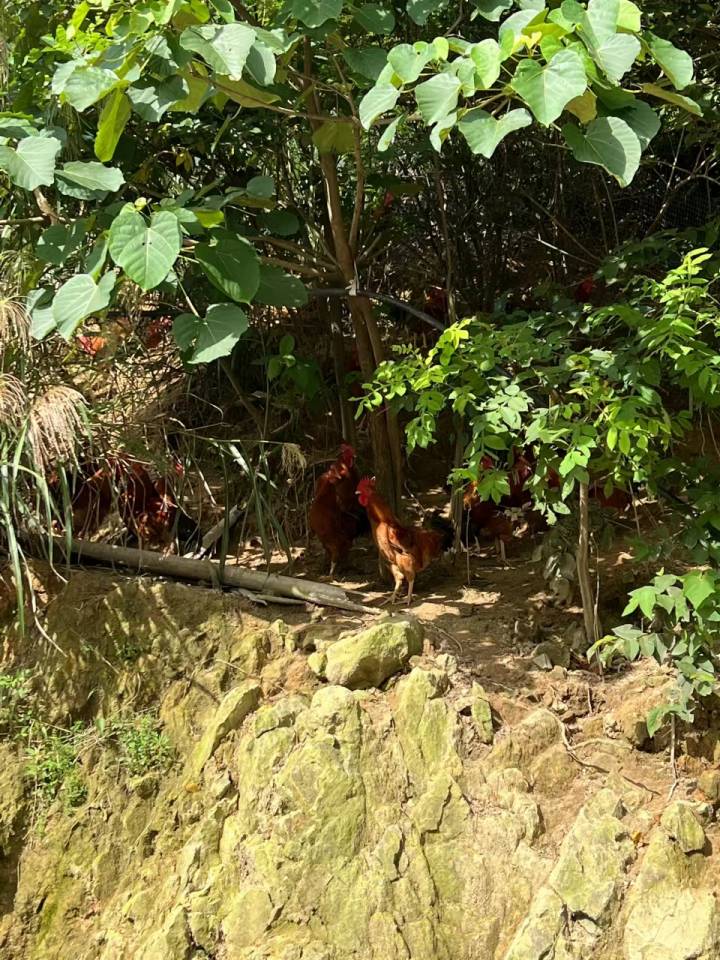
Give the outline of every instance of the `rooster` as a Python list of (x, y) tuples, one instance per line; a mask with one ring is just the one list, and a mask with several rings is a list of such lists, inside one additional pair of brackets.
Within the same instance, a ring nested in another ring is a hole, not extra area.
[(357, 494), (360, 503), (367, 511), (374, 541), (380, 555), (389, 565), (395, 584), (390, 603), (395, 601), (403, 581), (408, 583), (407, 606), (411, 605), (416, 575), (452, 545), (452, 529), (448, 526), (444, 529), (428, 529), (401, 524), (387, 503), (376, 491), (374, 478), (365, 477), (358, 483)]
[(358, 475), (354, 464), (355, 454), (353, 448), (343, 443), (338, 458), (318, 479), (309, 513), (309, 527), (322, 543), (330, 562), (330, 576), (334, 577), (337, 564), (345, 560), (355, 539), (369, 528), (367, 514), (354, 495), (358, 482)]

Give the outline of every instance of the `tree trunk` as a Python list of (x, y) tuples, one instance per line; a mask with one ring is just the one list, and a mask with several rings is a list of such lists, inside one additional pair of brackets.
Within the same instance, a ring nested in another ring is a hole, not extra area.
[(346, 360), (341, 322), (341, 303), (334, 298), (324, 299), (320, 298), (318, 302), (318, 309), (329, 330), (334, 373), (338, 396), (338, 406), (342, 439), (353, 447), (357, 446), (354, 412), (345, 393)]
[[(402, 465), (400, 435), (396, 417), (388, 410), (371, 413), (369, 420), (377, 482), (380, 490), (388, 499), (394, 509), (398, 508), (402, 486)], [(345, 285), (351, 287), (357, 283), (357, 268), (349, 231), (344, 220), (336, 157), (329, 153), (318, 153), (327, 203), (327, 213), (335, 256)], [(370, 301), (366, 297), (350, 296), (348, 302), (358, 349), (358, 355), (361, 371), (366, 380), (372, 379), (376, 367), (384, 358), (384, 351)], [(310, 38), (305, 39), (305, 82), (308, 101), (315, 117), (321, 116), (321, 106), (313, 85), (312, 68), (312, 48)], [(309, 123), (315, 132), (321, 125), (319, 120), (310, 118)]]
[(590, 526), (589, 519), (589, 489), (587, 483), (580, 483), (579, 488), (579, 526), (578, 549), (576, 561), (578, 580), (581, 592), (585, 629), (587, 641), (591, 645), (600, 639), (601, 630), (599, 621), (596, 615), (594, 595), (590, 578), (589, 561)]

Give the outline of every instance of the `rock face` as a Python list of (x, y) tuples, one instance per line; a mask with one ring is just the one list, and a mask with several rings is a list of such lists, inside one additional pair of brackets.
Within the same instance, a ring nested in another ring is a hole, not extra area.
[[(692, 803), (676, 802), (655, 818), (644, 809), (647, 799), (619, 776), (604, 778), (568, 761), (557, 719), (544, 708), (530, 712), (515, 728), (494, 730), (487, 693), (463, 679), (453, 658), (424, 659), (385, 693), (373, 688), (404, 665), (423, 643), (412, 621), (387, 622), (322, 646), (327, 682), (321, 684), (307, 672), (307, 654), (288, 643), (285, 625), (264, 624), (217, 596), (206, 641), (200, 623), (182, 641), (199, 656), (187, 664), (187, 677), (168, 676), (159, 699), (159, 712), (180, 756), (171, 772), (132, 780), (96, 760), (87, 803), (71, 813), (52, 807), (42, 833), (26, 843), (22, 793), (13, 785), (0, 799), (0, 956), (5, 960), (622, 960), (711, 960), (720, 956), (720, 928), (706, 815)], [(85, 709), (87, 681), (78, 677), (65, 709)], [(172, 645), (175, 620), (169, 617), (147, 656)], [(19, 760), (8, 747), (7, 769), (20, 770)], [(104, 698), (122, 697), (107, 677)], [(169, 610), (167, 595), (154, 593), (154, 604)]]
[(327, 645), (324, 652), (318, 652), (313, 659), (312, 668), (331, 683), (354, 689), (378, 687), (391, 676), (404, 668), (412, 656), (421, 654), (423, 645), (423, 631), (420, 624), (413, 620), (387, 620), (360, 631), (342, 635), (338, 640)]

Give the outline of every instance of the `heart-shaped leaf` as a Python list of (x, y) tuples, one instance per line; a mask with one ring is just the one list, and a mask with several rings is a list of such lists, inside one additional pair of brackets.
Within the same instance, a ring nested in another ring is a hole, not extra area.
[(91, 315), (99, 313), (109, 305), (117, 276), (114, 270), (103, 276), (98, 284), (91, 275), (81, 274), (72, 277), (57, 291), (52, 304), (53, 319), (58, 331), (65, 340), (69, 341), (82, 321)]
[(434, 15), (442, 10), (447, 4), (448, 0), (407, 0), (406, 7), (408, 14), (414, 22), (420, 25), (426, 24), (429, 17)]
[(206, 363), (230, 354), (235, 345), (248, 328), (249, 324), (247, 316), (242, 309), (234, 304), (222, 303), (210, 305), (204, 318), (189, 314), (180, 314), (173, 323), (173, 333), (180, 350), (184, 352), (193, 349), (187, 363), (194, 364)]
[(501, 65), (500, 48), (496, 41), (492, 39), (486, 39), (474, 45), (468, 50), (468, 54), (474, 64), (477, 89), (489, 89), (496, 81), (500, 74)]
[(616, 114), (632, 128), (639, 140), (643, 152), (660, 130), (661, 125), (659, 116), (647, 103), (641, 100), (636, 100), (633, 104), (620, 111)]
[(118, 83), (118, 78), (114, 71), (94, 66), (77, 65), (62, 85), (61, 99), (65, 100), (79, 112), (83, 111), (100, 100), (113, 90)]
[(458, 128), (468, 143), (472, 152), (490, 158), (501, 141), (510, 133), (532, 124), (532, 119), (527, 110), (520, 108), (512, 110), (497, 120), (481, 108), (475, 108), (467, 112), (458, 123)]
[(387, 62), (388, 52), (379, 47), (367, 47), (359, 49), (350, 48), (343, 52), (343, 57), (352, 71), (374, 82), (377, 80)]
[(313, 133), (312, 139), (320, 153), (350, 154), (354, 152), (355, 144), (351, 123), (328, 121), (321, 124), (319, 128)]
[(176, 260), (182, 246), (182, 233), (178, 219), (171, 211), (161, 211), (154, 213), (149, 226), (141, 214), (131, 206), (126, 206), (112, 223), (109, 234), (109, 252), (114, 262), (123, 269), (128, 276), (144, 290), (155, 289), (167, 276)]
[(247, 241), (238, 237), (232, 237), (220, 241), (216, 246), (212, 247), (207, 244), (201, 244), (196, 247), (195, 254), (197, 260), (212, 283), (220, 290), (237, 302), (250, 303), (257, 292), (260, 280), (259, 262), (254, 247)]
[(114, 90), (105, 101), (100, 115), (94, 147), (97, 158), (104, 163), (111, 160), (123, 131), (131, 115), (132, 109), (130, 101), (126, 95), (120, 90)]
[(494, 22), (498, 21), (503, 13), (511, 8), (513, 0), (473, 0), (474, 5), (480, 15), (487, 20)]
[(597, 47), (589, 46), (588, 48), (594, 60), (608, 78), (618, 83), (625, 74), (631, 68), (641, 49), (640, 41), (634, 36), (627, 34), (616, 34)]
[(452, 113), (457, 105), (461, 84), (458, 77), (445, 73), (441, 73), (418, 85), (414, 90), (419, 112), (427, 125), (433, 124)]
[(57, 266), (62, 266), (66, 261), (79, 247), (86, 235), (87, 229), (85, 220), (78, 220), (68, 225), (55, 224), (49, 227), (40, 235), (36, 247), (36, 254), (42, 261)]
[(360, 102), (359, 109), (359, 118), (364, 129), (368, 130), (376, 119), (394, 107), (400, 95), (400, 91), (392, 85), (386, 83), (377, 85), (370, 89)]
[(26, 190), (33, 190), (42, 185), (48, 186), (52, 184), (55, 170), (56, 157), (62, 146), (61, 141), (53, 137), (39, 136), (22, 138), (15, 149), (6, 145), (0, 145), (0, 168), (6, 172), (14, 184)]
[(395, 18), (392, 10), (374, 3), (370, 3), (364, 5), (355, 11), (355, 20), (368, 32), (387, 35), (391, 34), (395, 26)]
[(275, 57), (272, 51), (267, 45), (256, 39), (255, 43), (249, 52), (245, 67), (247, 71), (255, 82), (262, 86), (266, 86), (272, 83), (275, 78), (276, 70), (276, 62)]
[(297, 278), (286, 273), (278, 267), (264, 265), (260, 266), (260, 283), (253, 302), (271, 306), (300, 307), (306, 305), (308, 301), (307, 291), (303, 283)]
[(587, 86), (587, 78), (581, 57), (574, 50), (566, 49), (555, 55), (548, 65), (543, 66), (534, 60), (522, 60), (510, 85), (528, 105), (539, 122), (546, 126), (554, 122), (560, 115), (568, 102), (583, 94)]
[(107, 167), (100, 163), (93, 161), (87, 162), (73, 161), (63, 165), (62, 170), (57, 171), (56, 176), (58, 190), (65, 195), (84, 200), (103, 200), (107, 195), (120, 189), (125, 182), (121, 171), (115, 167)]
[(337, 19), (342, 13), (343, 0), (290, 0), (288, 7), (291, 14), (307, 26), (313, 28), (319, 27), (327, 21)]
[(621, 186), (627, 186), (632, 180), (639, 166), (642, 151), (640, 141), (631, 127), (623, 120), (618, 117), (603, 117), (592, 121), (585, 133), (571, 123), (563, 127), (563, 134), (575, 157), (580, 162), (597, 164), (617, 179)]
[(395, 74), (405, 83), (413, 83), (418, 79), (424, 68), (433, 57), (433, 48), (429, 45), (424, 49), (419, 51), (409, 44), (400, 44), (392, 49), (387, 56), (387, 61), (392, 67)]
[(218, 74), (225, 75), (235, 80), (240, 79), (250, 51), (256, 39), (256, 32), (250, 27), (236, 22), (222, 25), (191, 26), (185, 29), (180, 37), (180, 44), (183, 49), (199, 54)]
[(30, 333), (34, 340), (43, 340), (56, 326), (52, 308), (53, 296), (52, 291), (47, 288), (38, 288), (28, 294), (26, 300), (26, 309), (31, 321)]

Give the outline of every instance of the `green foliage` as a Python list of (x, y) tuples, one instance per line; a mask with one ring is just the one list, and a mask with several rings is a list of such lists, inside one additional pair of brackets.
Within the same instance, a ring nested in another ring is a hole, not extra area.
[[(220, 318), (227, 298), (243, 305), (302, 305), (301, 275), (309, 252), (318, 253), (318, 228), (308, 223), (282, 263), (269, 263), (266, 242), (298, 233), (286, 223), (295, 213), (281, 210), (268, 162), (262, 161), (244, 189), (234, 181), (239, 157), (254, 164), (256, 147), (279, 122), (294, 139), (311, 119), (304, 70), (314, 69), (321, 113), (311, 135), (320, 156), (350, 157), (356, 166), (374, 139), (364, 132), (387, 118), (378, 146), (386, 154), (405, 122), (420, 118), (438, 151), (457, 126), (473, 152), (489, 159), (506, 136), (529, 125), (531, 116), (546, 127), (561, 119), (568, 144), (578, 161), (600, 165), (623, 184), (631, 182), (658, 118), (637, 92), (697, 111), (679, 92), (692, 83), (691, 59), (643, 21), (639, 8), (627, 0), (593, 0), (547, 8), (542, 3), (476, 2), (479, 24), (464, 20), (444, 37), (456, 14), (443, 0), (407, 0), (396, 8), (375, 2), (356, 6), (337, 0), (292, 0), (284, 6), (253, 4), (239, 12), (230, 4), (191, 0), (138, 4), (118, 1), (52, 5), (49, 25), (16, 4), (10, 4), (12, 79), (0, 134), (0, 167), (9, 176), (11, 204), (27, 205), (20, 191), (47, 190), (60, 222), (50, 244), (39, 226), (34, 239), (45, 266), (34, 292), (56, 294), (51, 313), (34, 317), (35, 337), (74, 337), (85, 320), (112, 309), (128, 279), (144, 290), (191, 294), (196, 314)], [(209, 362), (230, 352), (238, 341), (223, 323), (205, 323), (202, 347), (193, 354), (193, 363)], [(105, 274), (98, 253), (107, 248), (119, 275)], [(572, 105), (586, 94), (592, 95), (593, 115)], [(433, 42), (413, 39), (426, 24), (432, 24)], [(187, 321), (175, 325), (187, 350)], [(375, 35), (373, 46), (364, 45), (365, 31)], [(365, 196), (353, 205), (361, 212)]]
[(120, 764), (133, 776), (140, 776), (152, 770), (164, 771), (170, 766), (174, 758), (174, 751), (168, 739), (158, 728), (158, 720), (147, 713), (133, 718), (115, 720), (109, 725), (109, 729), (116, 740), (120, 751)]
[(642, 613), (644, 625), (638, 626), (628, 623), (614, 628), (612, 634), (604, 637), (591, 648), (589, 655), (598, 654), (605, 664), (611, 664), (617, 658), (633, 661), (641, 656), (653, 658), (659, 663), (671, 666), (676, 675), (676, 687), (669, 701), (653, 709), (647, 719), (648, 732), (652, 737), (667, 718), (673, 715), (688, 722), (693, 720), (693, 708), (697, 700), (719, 692), (717, 674), (720, 667), (720, 573), (714, 570), (691, 571), (682, 576), (660, 572), (650, 584), (633, 590), (623, 615)]

